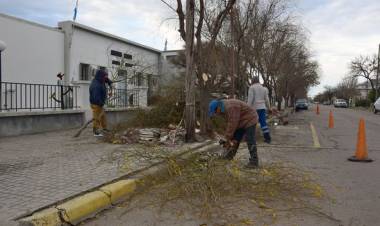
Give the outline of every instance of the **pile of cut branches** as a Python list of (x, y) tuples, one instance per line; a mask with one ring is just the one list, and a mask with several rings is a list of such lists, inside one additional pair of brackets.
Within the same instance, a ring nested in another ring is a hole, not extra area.
[[(261, 169), (249, 170), (241, 167), (241, 163), (236, 161), (228, 162), (209, 155), (195, 154), (189, 158), (185, 159), (178, 157), (162, 157), (166, 160), (167, 172), (149, 177), (142, 182), (144, 189), (140, 190), (144, 193), (157, 194), (153, 200), (150, 199), (148, 205), (159, 205), (160, 209), (174, 202), (181, 204), (175, 208), (179, 212), (192, 210), (194, 215), (204, 219), (224, 219), (224, 222), (231, 222), (232, 215), (225, 213), (233, 213), (236, 208), (244, 206), (251, 211), (256, 211), (256, 214), (249, 213), (255, 219), (243, 219), (256, 222), (261, 217), (265, 216), (267, 223), (275, 222), (279, 213), (303, 210), (307, 212), (322, 216), (334, 221), (337, 220), (324, 213), (315, 205), (310, 200), (318, 200), (326, 197), (322, 188), (313, 178), (311, 174), (288, 164), (276, 163), (265, 165)], [(149, 154), (145, 154), (144, 158), (150, 158)], [(157, 158), (157, 152), (154, 157)]]

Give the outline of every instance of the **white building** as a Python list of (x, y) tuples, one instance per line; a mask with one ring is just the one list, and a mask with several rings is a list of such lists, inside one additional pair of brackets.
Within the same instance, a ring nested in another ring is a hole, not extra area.
[(173, 61), (178, 61), (182, 50), (170, 50), (168, 51), (163, 51), (161, 55), (161, 59), (162, 63), (161, 71), (162, 77), (161, 75), (160, 80), (161, 84), (165, 84), (168, 83), (174, 79), (179, 78), (179, 77), (184, 75), (185, 71), (185, 65), (178, 65), (178, 63)]
[[(43, 84), (57, 85), (57, 73), (64, 73), (63, 82), (67, 85), (79, 86), (77, 100), (72, 100), (83, 109), (89, 109), (88, 87), (97, 68), (106, 68), (113, 79), (118, 81), (114, 87), (118, 89), (127, 89), (127, 97), (129, 104), (137, 102), (141, 106), (146, 106), (148, 97), (158, 86), (159, 76), (163, 73), (162, 68), (167, 68), (166, 56), (161, 51), (99, 30), (71, 21), (60, 22), (57, 28), (49, 27), (0, 13), (0, 39), (6, 43), (7, 48), (2, 54), (2, 80), (3, 84), (2, 95), (2, 106), (7, 99), (7, 106), (20, 98), (14, 93), (21, 88), (13, 87), (4, 88), (4, 82)], [(27, 102), (33, 102), (33, 106), (45, 101), (45, 97)], [(34, 93), (38, 89), (29, 85), (25, 93)], [(53, 92), (56, 87), (51, 87), (49, 93)], [(54, 95), (60, 93), (59, 89)], [(51, 94), (46, 98), (51, 99)]]
[[(148, 88), (148, 79), (156, 80), (160, 73), (160, 61), (161, 51), (154, 49), (102, 31), (80, 24), (69, 21), (59, 23), (59, 28), (64, 31), (65, 37), (64, 49), (65, 53), (65, 74), (70, 76), (66, 76), (65, 81), (85, 87), (89, 85), (96, 70), (100, 68), (106, 68), (114, 80), (125, 80), (116, 84), (118, 89), (124, 89), (131, 90), (134, 92), (127, 95), (129, 96), (138, 93), (140, 106), (147, 106), (147, 101), (148, 89), (154, 89), (154, 83)], [(87, 87), (80, 90), (80, 105), (83, 106), (88, 102), (88, 96)]]
[(64, 32), (61, 30), (38, 24), (2, 14), (0, 14), (0, 40), (4, 41), (7, 46), (6, 50), (2, 53), (2, 81), (15, 82), (35, 83), (54, 84), (56, 83), (56, 74), (64, 71)]
[[(362, 82), (358, 84), (356, 89), (359, 91), (359, 95), (356, 97), (359, 99), (367, 99), (368, 95), (372, 88), (370, 83), (367, 79), (365, 82)], [(376, 83), (376, 81), (372, 81), (374, 82), (375, 85)]]

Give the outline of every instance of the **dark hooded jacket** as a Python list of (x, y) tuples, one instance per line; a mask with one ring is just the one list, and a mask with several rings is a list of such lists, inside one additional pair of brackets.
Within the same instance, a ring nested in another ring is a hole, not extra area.
[(104, 70), (98, 70), (96, 73), (95, 77), (92, 81), (89, 89), (90, 93), (90, 103), (94, 105), (103, 106), (105, 103), (107, 96), (107, 91), (105, 83), (105, 78), (107, 74)]

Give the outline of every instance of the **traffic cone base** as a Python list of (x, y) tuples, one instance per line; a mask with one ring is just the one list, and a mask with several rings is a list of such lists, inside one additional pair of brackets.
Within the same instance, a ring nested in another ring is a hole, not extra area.
[(373, 160), (369, 158), (359, 159), (355, 156), (352, 156), (348, 158), (349, 161), (356, 162), (373, 162)]

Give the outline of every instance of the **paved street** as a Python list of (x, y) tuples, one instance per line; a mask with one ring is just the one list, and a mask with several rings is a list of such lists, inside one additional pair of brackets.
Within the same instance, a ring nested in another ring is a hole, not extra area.
[(71, 138), (77, 130), (71, 130), (5, 138), (0, 138), (0, 225), (10, 225), (10, 220), (38, 209), (78, 194), (111, 181), (134, 170), (147, 166), (148, 163), (127, 159), (125, 154), (132, 149), (138, 150), (144, 147), (140, 145), (116, 145), (104, 143), (92, 136), (92, 129), (88, 129), (78, 138)]
[[(378, 211), (380, 208), (380, 178), (378, 174), (380, 170), (380, 115), (375, 115), (371, 112), (348, 109), (338, 109), (328, 106), (321, 106), (321, 113), (318, 117), (313, 111), (304, 112), (297, 114), (297, 118), (301, 117), (311, 122), (315, 125), (322, 147), (334, 147), (333, 149), (323, 150), (315, 152), (309, 152), (297, 155), (289, 155), (289, 158), (319, 174), (326, 185), (331, 184), (337, 188), (329, 191), (332, 196), (337, 200), (336, 204), (332, 206), (332, 212), (336, 218), (341, 219), (345, 225), (365, 225), (369, 226), (376, 225), (380, 222), (380, 218)], [(356, 147), (357, 136), (359, 120), (362, 116), (366, 122), (366, 132), (369, 157), (375, 160), (373, 163), (356, 163), (347, 161), (347, 157), (354, 155)], [(335, 125), (335, 129), (328, 129), (328, 115), (330, 110), (334, 111)]]
[[(380, 167), (380, 115), (358, 110), (346, 109), (338, 109), (328, 106), (321, 106), (321, 114), (316, 116), (315, 109), (298, 112), (292, 115), (288, 126), (280, 126), (273, 130), (274, 140), (272, 145), (268, 147), (260, 143), (259, 154), (263, 165), (277, 160), (293, 162), (304, 169), (311, 172), (317, 176), (320, 183), (324, 188), (331, 201), (324, 201), (318, 204), (322, 207), (323, 212), (338, 220), (338, 221), (304, 215), (302, 213), (289, 217), (280, 218), (274, 225), (303, 225), (309, 226), (319, 225), (336, 226), (340, 225), (351, 226), (376, 226), (380, 220), (378, 212), (380, 208), (380, 178), (378, 174)], [(174, 213), (177, 205), (173, 204), (164, 209), (150, 206), (144, 208), (132, 207), (145, 200), (149, 200), (150, 194), (130, 200), (130, 204), (106, 211), (95, 218), (83, 224), (88, 226), (113, 225), (199, 225), (205, 222), (190, 213), (185, 213), (180, 217)], [(347, 158), (354, 154), (356, 145), (357, 131), (360, 116), (366, 119), (367, 131), (367, 140), (369, 152), (369, 157), (376, 161), (370, 163), (356, 163), (347, 161)], [(335, 120), (335, 129), (328, 129), (328, 112), (333, 109)], [(247, 159), (246, 149), (242, 149), (239, 153), (238, 159), (243, 158), (242, 165)], [(313, 136), (310, 124), (315, 128), (316, 136)], [(240, 214), (248, 216), (254, 213), (244, 213)], [(316, 143), (320, 144), (321, 148), (315, 148)]]

